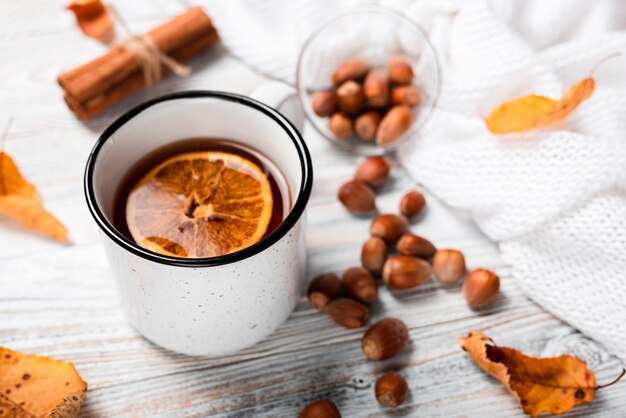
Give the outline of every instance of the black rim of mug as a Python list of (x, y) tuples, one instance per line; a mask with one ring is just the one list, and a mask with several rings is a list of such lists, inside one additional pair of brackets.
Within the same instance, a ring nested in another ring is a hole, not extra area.
[[(158, 97), (145, 102), (129, 110), (112, 123), (101, 135), (97, 141), (87, 161), (84, 179), (84, 190), (88, 207), (97, 224), (105, 234), (119, 246), (140, 257), (157, 263), (182, 267), (206, 267), (224, 265), (240, 261), (260, 253), (272, 246), (292, 230), (303, 214), (311, 194), (313, 179), (313, 172), (312, 161), (309, 151), (301, 135), (288, 119), (274, 109), (258, 101), (238, 94), (214, 91), (185, 91)], [(214, 98), (238, 103), (252, 108), (263, 113), (272, 119), (284, 129), (296, 148), (300, 161), (302, 177), (298, 196), (287, 216), (277, 228), (258, 242), (237, 252), (209, 258), (179, 258), (155, 253), (140, 246), (123, 235), (108, 221), (100, 209), (96, 201), (93, 180), (93, 176), (97, 159), (100, 151), (109, 138), (123, 125), (145, 110), (157, 104), (167, 101), (195, 98)]]

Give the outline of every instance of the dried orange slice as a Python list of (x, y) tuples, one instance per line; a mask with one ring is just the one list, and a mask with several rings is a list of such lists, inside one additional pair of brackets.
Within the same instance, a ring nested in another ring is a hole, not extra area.
[(256, 164), (240, 156), (231, 153), (206, 151), (181, 154), (168, 159), (148, 172), (130, 192), (126, 208), (126, 218), (131, 235), (137, 243), (152, 251), (169, 256), (195, 258), (211, 257), (232, 253), (258, 242), (265, 234), (272, 215), (273, 199), (271, 187), (267, 177)]

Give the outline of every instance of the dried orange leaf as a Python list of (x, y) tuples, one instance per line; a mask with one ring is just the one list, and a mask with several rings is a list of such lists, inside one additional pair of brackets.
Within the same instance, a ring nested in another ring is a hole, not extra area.
[(594, 399), (596, 388), (596, 381), (593, 372), (587, 369), (585, 362), (576, 358), (566, 355), (550, 358), (540, 358), (527, 356), (515, 349), (496, 346), (491, 339), (479, 332), (473, 331), (458, 342), (462, 347), (482, 369), (501, 382), (513, 396), (517, 398), (526, 413), (534, 417), (544, 412), (555, 414), (562, 414), (577, 405), (590, 403)]
[(96, 39), (103, 42), (109, 42), (113, 37), (114, 32), (111, 18), (106, 8), (100, 0), (75, 0), (66, 8), (74, 13), (79, 27), (85, 35)]
[(20, 223), (31, 230), (38, 232), (60, 241), (66, 241), (68, 236), (68, 232), (64, 225), (59, 222), (55, 217), (43, 208), (37, 194), (35, 187), (24, 178), (10, 156), (4, 152), (0, 152), (0, 214), (8, 217)]
[(38, 200), (38, 199), (35, 187), (24, 178), (16, 165), (10, 156), (4, 152), (0, 152), (0, 196), (14, 194), (29, 198)]
[(487, 128), (494, 134), (503, 134), (515, 132), (525, 132), (540, 127), (549, 125), (566, 117), (577, 108), (579, 104), (588, 99), (592, 94), (595, 88), (595, 81), (592, 77), (588, 77), (573, 85), (567, 93), (559, 100), (536, 95), (532, 95), (509, 100), (492, 111), (486, 120)]
[(20, 223), (27, 228), (48, 236), (59, 241), (66, 241), (68, 236), (68, 232), (64, 225), (55, 217), (47, 211), (36, 201), (17, 195), (9, 195), (5, 196), (0, 196), (0, 215), (4, 215)]
[(77, 417), (87, 389), (87, 383), (82, 380), (72, 363), (39, 356), (25, 354), (0, 347), (0, 411), (0, 417), (13, 418), (21, 417), (36, 418), (42, 417), (71, 418)]
[(549, 114), (544, 116), (541, 125), (547, 125), (559, 120), (561, 120), (568, 116), (571, 112), (575, 110), (578, 105), (591, 97), (595, 89), (595, 81), (592, 77), (588, 77), (574, 84), (565, 94), (562, 99), (557, 102), (553, 110)]

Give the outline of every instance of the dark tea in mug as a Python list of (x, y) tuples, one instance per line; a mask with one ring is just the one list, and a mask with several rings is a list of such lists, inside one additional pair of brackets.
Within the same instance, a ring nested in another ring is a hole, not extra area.
[(256, 243), (276, 229), (288, 213), (292, 203), (287, 182), (278, 167), (262, 153), (248, 146), (229, 139), (193, 138), (177, 141), (153, 151), (134, 164), (120, 182), (114, 199), (113, 218), (115, 228), (130, 240), (156, 253), (183, 258), (200, 258), (220, 256), (240, 250)]

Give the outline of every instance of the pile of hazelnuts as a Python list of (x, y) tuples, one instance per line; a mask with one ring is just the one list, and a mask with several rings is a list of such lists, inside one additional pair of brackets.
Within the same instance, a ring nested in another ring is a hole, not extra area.
[[(399, 214), (380, 214), (374, 217), (370, 226), (371, 237), (363, 245), (361, 257), (362, 266), (373, 275), (381, 275), (387, 286), (393, 289), (409, 289), (425, 283), (433, 274), (443, 287), (452, 287), (459, 283), (467, 273), (464, 255), (460, 251), (452, 249), (437, 249), (428, 239), (412, 234), (409, 230), (409, 222), (417, 217), (422, 211), (426, 204), (425, 196), (417, 190), (411, 190), (402, 197), (399, 204)], [(391, 163), (385, 157), (369, 157), (357, 169), (353, 179), (344, 183), (338, 190), (338, 198), (347, 210), (354, 214), (363, 216), (376, 213), (376, 197), (375, 190), (383, 186), (390, 176)], [(464, 283), (463, 290), (467, 303), (472, 307), (478, 307), (493, 301), (499, 292), (499, 277), (487, 269), (478, 269), (471, 272)], [(396, 254), (388, 255), (395, 249)]]
[(386, 68), (372, 68), (368, 61), (361, 59), (350, 59), (339, 66), (332, 75), (333, 88), (314, 93), (311, 102), (312, 109), (319, 117), (329, 117), (328, 128), (337, 139), (344, 140), (354, 136), (365, 142), (374, 142), (381, 147), (392, 144), (408, 131), (413, 121), (412, 109), (420, 103), (420, 91), (413, 85), (414, 73), (411, 64), (401, 56), (393, 56), (388, 60)]
[[(444, 288), (449, 288), (458, 284), (467, 273), (464, 254), (455, 249), (437, 249), (427, 238), (410, 233), (410, 221), (415, 220), (427, 204), (424, 195), (415, 189), (404, 194), (399, 204), (399, 214), (379, 214), (373, 218), (370, 227), (371, 237), (363, 244), (361, 252), (361, 266), (348, 268), (340, 277), (334, 273), (321, 274), (312, 280), (307, 292), (310, 303), (319, 310), (324, 312), (336, 323), (346, 328), (361, 328), (368, 322), (370, 315), (368, 305), (376, 301), (378, 296), (377, 277), (381, 277), (388, 288), (396, 290), (412, 289), (427, 282), (433, 274)], [(391, 163), (385, 157), (372, 157), (365, 160), (358, 168), (353, 179), (345, 183), (339, 188), (338, 197), (346, 209), (357, 216), (374, 215), (376, 211), (375, 190), (383, 186), (390, 176)], [(363, 354), (370, 360), (377, 361), (392, 357), (402, 352), (409, 342), (409, 332), (403, 321), (397, 318), (385, 318), (372, 325), (365, 333), (361, 342)], [(479, 268), (469, 273), (463, 285), (463, 292), (468, 305), (473, 308), (488, 304), (496, 298), (500, 285), (499, 277), (490, 270)], [(387, 407), (397, 407), (403, 403), (408, 393), (408, 383), (399, 373), (387, 373), (378, 378), (375, 387), (375, 397), (381, 405)], [(310, 404), (300, 413), (300, 418), (321, 417), (341, 417), (340, 412), (331, 400), (325, 399)]]

